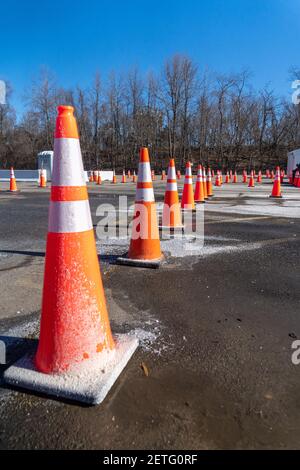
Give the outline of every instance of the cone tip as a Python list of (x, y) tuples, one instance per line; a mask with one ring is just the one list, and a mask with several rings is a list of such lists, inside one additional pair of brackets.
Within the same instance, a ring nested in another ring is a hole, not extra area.
[(66, 114), (70, 114), (73, 115), (74, 109), (74, 107), (69, 105), (60, 105), (57, 107), (58, 115)]

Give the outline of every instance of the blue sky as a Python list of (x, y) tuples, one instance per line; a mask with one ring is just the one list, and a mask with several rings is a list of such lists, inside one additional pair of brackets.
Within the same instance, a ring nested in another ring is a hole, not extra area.
[(224, 72), (238, 71), (244, 68), (250, 69), (254, 86), (261, 89), (267, 82), (278, 94), (288, 96), (291, 92), (288, 72), (290, 67), (300, 65), (299, 48), (300, 0), (115, 0), (57, 1), (12, 0), (0, 4), (0, 78), (8, 80), (14, 88), (13, 103), (19, 111), (23, 109), (22, 95), (42, 66), (48, 66), (55, 74), (60, 85), (67, 87), (73, 85), (87, 86), (96, 69), (104, 76), (112, 69), (124, 71), (136, 65), (144, 72), (160, 69), (165, 59), (175, 53), (185, 53), (195, 60), (199, 67)]

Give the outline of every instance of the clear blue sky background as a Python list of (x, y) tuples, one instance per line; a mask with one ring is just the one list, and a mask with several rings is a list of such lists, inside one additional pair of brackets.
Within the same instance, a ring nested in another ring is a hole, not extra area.
[(248, 67), (253, 74), (253, 85), (259, 89), (269, 82), (276, 93), (288, 96), (291, 92), (288, 70), (292, 65), (300, 65), (299, 55), (300, 43), (300, 0), (294, 0), (94, 0), (78, 1), (61, 0), (43, 1), (25, 0), (11, 0), (0, 4), (0, 78), (9, 80), (14, 90), (13, 103), (19, 111), (23, 110), (22, 97), (32, 78), (38, 75), (41, 66), (47, 66), (54, 72), (61, 86), (81, 85), (86, 87), (97, 68), (104, 76), (112, 69), (124, 71), (133, 66), (138, 66), (143, 72), (160, 69), (165, 59), (177, 52), (187, 54), (202, 68), (206, 67), (221, 72), (237, 71)]

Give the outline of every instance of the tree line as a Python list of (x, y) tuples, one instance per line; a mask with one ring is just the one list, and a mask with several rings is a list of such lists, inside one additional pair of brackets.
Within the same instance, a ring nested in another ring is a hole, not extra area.
[[(246, 70), (233, 74), (220, 74), (201, 69), (188, 57), (176, 54), (165, 62), (160, 72), (142, 75), (136, 67), (125, 74), (112, 72), (104, 79), (97, 72), (88, 88), (76, 87), (69, 89), (58, 86), (50, 70), (42, 70), (24, 98), (26, 111), (17, 119), (16, 112), (9, 101), (13, 92), (8, 83), (7, 103), (0, 106), (0, 166), (5, 169), (12, 165), (19, 169), (36, 168), (38, 151), (52, 149), (57, 104), (66, 104), (74, 106), (79, 130), (82, 153), (86, 169), (131, 169), (137, 167), (139, 147), (148, 146), (150, 150), (152, 166), (157, 171), (166, 168), (170, 157), (175, 158), (178, 168), (182, 168), (187, 160), (224, 169), (265, 168), (279, 164), (285, 166), (287, 151), (300, 147), (300, 106), (293, 103), (291, 98), (277, 97), (269, 85), (256, 92), (251, 85), (251, 74)], [(300, 79), (300, 72), (292, 69), (290, 79)]]

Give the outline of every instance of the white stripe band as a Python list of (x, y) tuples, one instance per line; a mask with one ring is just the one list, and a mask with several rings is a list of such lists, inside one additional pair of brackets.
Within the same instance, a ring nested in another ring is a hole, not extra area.
[(139, 163), (138, 176), (138, 182), (152, 182), (151, 172), (150, 167), (150, 163), (148, 162), (141, 162)]
[(191, 184), (192, 186), (193, 183), (192, 178), (185, 178), (184, 184)]
[(78, 201), (50, 201), (49, 216), (49, 232), (60, 233), (70, 233), (87, 231), (92, 229), (92, 223), (89, 204), (88, 200), (80, 200)]
[(167, 183), (166, 190), (167, 191), (177, 191), (177, 183), (175, 182), (173, 183)]
[(169, 167), (168, 172), (168, 179), (176, 179), (176, 174), (175, 167), (171, 166), (173, 167)]
[(154, 195), (153, 188), (137, 188), (136, 192), (136, 196), (135, 201), (137, 202), (141, 201), (150, 202), (154, 202)]
[(52, 185), (57, 186), (86, 186), (82, 161), (79, 139), (69, 138), (59, 138), (54, 140), (54, 155), (53, 162)]

